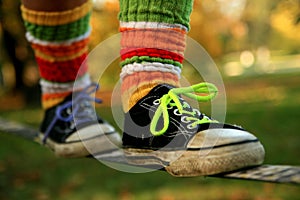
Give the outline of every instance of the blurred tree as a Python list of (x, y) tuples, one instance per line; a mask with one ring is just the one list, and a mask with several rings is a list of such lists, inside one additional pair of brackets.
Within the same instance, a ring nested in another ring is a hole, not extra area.
[[(36, 105), (40, 103), (40, 92), (38, 84), (38, 77), (37, 68), (35, 67), (33, 53), (25, 37), (25, 28), (21, 17), (20, 8), (20, 0), (0, 0), (0, 22), (2, 34), (0, 39), (2, 39), (1, 46), (1, 62), (6, 68), (5, 72), (10, 72), (3, 75), (3, 87), (1, 91), (0, 105), (3, 105), (1, 109), (19, 109), (29, 104)], [(13, 69), (9, 68), (12, 66)]]
[(14, 90), (22, 90), (25, 85), (23, 77), (25, 63), (30, 59), (32, 59), (31, 52), (28, 44), (25, 38), (25, 31), (21, 17), (20, 12), (20, 0), (0, 0), (0, 22), (2, 26), (2, 32), (3, 48), (9, 61), (13, 64), (15, 77), (15, 81)]
[[(94, 0), (94, 9), (92, 14), (91, 23), (93, 28), (91, 33), (90, 48), (91, 51), (95, 49), (97, 45), (101, 45), (101, 42), (113, 35), (118, 34), (119, 22), (118, 20), (119, 2), (118, 0)], [(101, 85), (103, 88), (108, 90), (113, 88), (110, 87), (113, 87), (119, 79), (120, 68), (118, 60), (111, 64), (106, 70), (104, 75), (101, 78)], [(89, 68), (92, 75), (97, 74), (97, 70), (101, 61), (96, 62), (91, 62)], [(101, 77), (92, 77), (95, 79), (99, 79)], [(109, 48), (107, 51), (111, 51)], [(102, 55), (105, 56), (105, 54)], [(94, 80), (97, 81), (99, 80)]]
[[(260, 47), (264, 46), (275, 49), (283, 49), (293, 52), (299, 52), (299, 43), (297, 42), (299, 37), (300, 15), (300, 0), (294, 0), (202, 0), (200, 1), (194, 0), (194, 10), (191, 17), (191, 30), (188, 35), (199, 42), (208, 52), (214, 58), (222, 57), (226, 54), (233, 52), (239, 52), (245, 50), (255, 50)], [(16, 73), (16, 88), (24, 86), (23, 77), (24, 64), (28, 59), (32, 59), (31, 51), (24, 36), (25, 30), (20, 16), (19, 5), (19, 0), (0, 0), (3, 3), (0, 10), (1, 14), (1, 21), (3, 28), (4, 45), (8, 55), (14, 65)], [(119, 23), (117, 18), (118, 10), (118, 0), (93, 0), (95, 7), (92, 17), (91, 23), (93, 28), (90, 45), (91, 50), (104, 40), (114, 34), (118, 33), (118, 29)], [(119, 73), (119, 69), (116, 63), (114, 67), (108, 69), (115, 74)], [(114, 81), (119, 77), (116, 74), (116, 79), (107, 78), (108, 81)]]
[(194, 10), (191, 17), (191, 30), (189, 35), (203, 45), (205, 49), (209, 52), (212, 57), (221, 57), (225, 54), (232, 52), (237, 52), (245, 50), (255, 50), (262, 46), (276, 49), (283, 49), (289, 52), (299, 51), (299, 44), (297, 41), (300, 37), (300, 1), (298, 0), (238, 0), (203, 0), (201, 1), (195, 1)]
[(299, 21), (300, 13), (300, 1), (298, 0), (292, 0), (286, 1), (288, 0), (282, 0), (276, 7), (274, 11), (271, 16), (271, 24), (273, 28), (277, 30), (285, 36), (294, 40), (296, 40), (300, 42), (300, 25)]

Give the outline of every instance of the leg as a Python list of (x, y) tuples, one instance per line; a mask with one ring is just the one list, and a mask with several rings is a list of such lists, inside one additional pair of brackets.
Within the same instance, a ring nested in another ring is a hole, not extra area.
[[(213, 84), (203, 83), (185, 88), (179, 88), (179, 82), (185, 46), (185, 36), (189, 28), (189, 19), (192, 8), (192, 0), (120, 0), (120, 28), (122, 35), (121, 43), (122, 73), (121, 71), (123, 105), (125, 113), (125, 117), (123, 137), (123, 146), (129, 160), (136, 164), (159, 165), (167, 170), (171, 174), (177, 176), (191, 176), (215, 174), (262, 163), (264, 155), (264, 149), (256, 137), (239, 127), (222, 124), (206, 116), (198, 110), (193, 108), (181, 97), (185, 96), (200, 101), (208, 101), (216, 95), (217, 89)], [(196, 93), (206, 94), (204, 96)]]
[[(65, 97), (71, 94), (73, 88), (73, 84), (78, 74), (82, 79), (82, 83), (78, 89), (81, 89), (91, 84), (87, 73), (87, 67), (80, 67), (85, 58), (88, 50), (87, 46), (90, 32), (89, 22), (91, 6), (88, 0), (74, 1), (71, 0), (63, 1), (58, 5), (58, 1), (40, 1), (36, 0), (30, 1), (24, 0), (21, 9), (25, 26), (27, 30), (26, 37), (31, 44), (35, 54), (41, 77), (42, 99), (43, 108), (47, 109), (63, 101)], [(81, 27), (77, 31), (72, 26)]]
[(89, 0), (66, 0), (62, 1), (58, 0), (47, 1), (33, 0), (22, 0), (22, 4), (27, 8), (31, 10), (39, 11), (56, 12), (70, 10), (83, 4), (87, 2)]
[(124, 110), (128, 111), (133, 105), (153, 88), (159, 84), (166, 83), (178, 88), (185, 47), (185, 38), (186, 34), (189, 29), (189, 21), (193, 3), (191, 0), (185, 1), (165, 1), (161, 0), (157, 1), (141, 1), (135, 0), (131, 1), (125, 0), (121, 0), (120, 3), (121, 10), (119, 15), (120, 23), (120, 30), (122, 34), (121, 45), (122, 71), (121, 75), (122, 83), (122, 95)]
[[(92, 5), (91, 0), (67, 0), (63, 1), (57, 0), (24, 0), (21, 9), (25, 27), (27, 31), (26, 36), (34, 51), (41, 77), (40, 83), (42, 90), (42, 104), (45, 111), (45, 117), (41, 127), (41, 142), (54, 150), (57, 155), (61, 156), (74, 157), (85, 156), (90, 154), (80, 140), (90, 141), (97, 136), (105, 134), (109, 132), (112, 136), (117, 134), (112, 127), (92, 113), (94, 113), (93, 107), (90, 101), (94, 99), (88, 96), (90, 91), (95, 92), (96, 90), (89, 77), (87, 64), (83, 62), (87, 56), (90, 31), (90, 20)], [(88, 133), (84, 134), (78, 135), (81, 133)]]

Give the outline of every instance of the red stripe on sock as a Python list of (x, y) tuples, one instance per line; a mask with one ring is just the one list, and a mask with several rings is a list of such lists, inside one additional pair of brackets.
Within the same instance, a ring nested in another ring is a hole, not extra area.
[(157, 57), (165, 59), (169, 59), (180, 62), (181, 64), (183, 61), (184, 57), (179, 54), (165, 50), (152, 48), (139, 48), (137, 49), (133, 48), (129, 49), (122, 49), (120, 52), (122, 61), (123, 60), (133, 57), (134, 56), (144, 56)]
[(84, 54), (72, 60), (59, 62), (50, 62), (36, 56), (36, 60), (39, 67), (41, 77), (45, 79), (46, 80), (54, 82), (62, 82), (62, 83), (66, 82), (70, 82), (75, 80), (77, 76), (81, 76), (85, 74), (86, 73), (88, 68), (86, 62), (83, 63), (87, 55), (87, 53)]

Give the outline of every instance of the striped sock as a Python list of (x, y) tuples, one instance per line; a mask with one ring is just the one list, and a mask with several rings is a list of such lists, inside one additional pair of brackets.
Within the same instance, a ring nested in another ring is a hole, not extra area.
[(193, 0), (128, 0), (120, 0), (120, 11), (119, 15), (121, 38), (121, 64), (122, 70), (120, 75), (122, 82), (122, 99), (124, 111), (126, 112), (151, 90), (155, 86), (162, 83), (166, 83), (178, 87), (182, 65), (184, 59), (185, 41), (186, 34), (189, 29), (189, 22), (192, 9)]
[[(21, 7), (22, 15), (27, 32), (26, 33), (27, 40), (30, 42), (35, 54), (36, 60), (38, 65), (41, 78), (40, 83), (42, 90), (42, 105), (45, 110), (56, 105), (64, 100), (66, 96), (70, 95), (73, 89), (78, 90), (82, 89), (90, 84), (90, 79), (87, 70), (87, 65), (82, 65), (83, 62), (87, 55), (88, 49), (88, 44), (90, 32), (90, 24), (89, 24), (92, 6), (91, 1), (87, 1), (87, 2), (73, 9), (57, 12), (48, 12), (31, 10), (22, 5)], [(73, 88), (75, 79), (78, 81), (77, 88)]]

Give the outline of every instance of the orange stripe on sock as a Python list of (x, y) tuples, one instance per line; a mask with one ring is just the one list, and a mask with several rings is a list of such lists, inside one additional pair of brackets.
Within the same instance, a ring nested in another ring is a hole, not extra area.
[(50, 93), (44, 94), (43, 93), (42, 97), (43, 102), (44, 100), (46, 101), (50, 99), (59, 98), (63, 98), (71, 94), (72, 92), (70, 91), (68, 92), (58, 93), (48, 94)]
[(183, 55), (185, 48), (186, 45), (185, 40), (185, 34), (183, 34), (179, 32), (170, 30), (171, 29), (134, 29), (136, 30), (122, 32), (121, 43), (121, 47), (124, 48), (152, 48), (161, 49), (177, 53)]
[(142, 98), (153, 88), (157, 85), (159, 84), (163, 84), (163, 83), (172, 85), (176, 87), (179, 87), (179, 80), (178, 76), (172, 73), (158, 72), (137, 72), (133, 74), (125, 77), (122, 82), (122, 89), (121, 87), (122, 98), (123, 108), (126, 113), (132, 106), (133, 106)]
[(66, 52), (66, 54), (65, 55), (57, 56), (49, 55), (44, 53), (44, 52), (37, 50), (34, 51), (36, 56), (49, 62), (62, 62), (72, 60), (82, 56), (82, 55), (87, 54), (88, 50), (88, 48), (87, 46), (83, 48), (78, 52)]
[(53, 98), (55, 99), (42, 100), (42, 108), (45, 110), (55, 106), (64, 101), (64, 98)]
[(49, 46), (47, 46), (31, 43), (32, 48), (39, 51), (44, 52), (42, 53), (54, 56), (65, 56), (72, 55), (77, 52), (81, 51), (82, 49), (87, 47), (89, 40), (89, 38), (87, 38), (81, 41), (75, 42), (71, 44), (65, 45), (53, 45), (49, 44)]
[(63, 92), (53, 93), (43, 93), (42, 96), (42, 107), (45, 109), (47, 109), (59, 104), (60, 103), (64, 101), (66, 97), (73, 93), (82, 90), (78, 88), (77, 89), (73, 89), (72, 91)]

